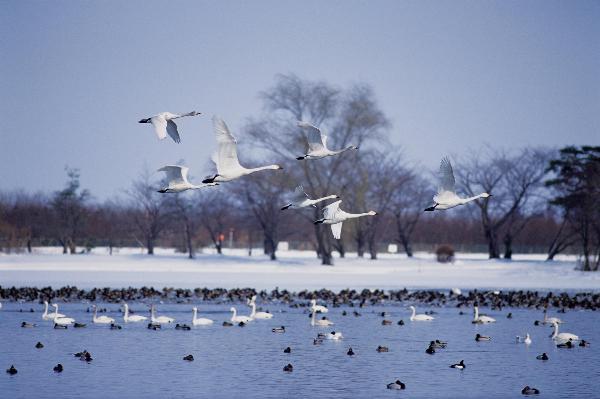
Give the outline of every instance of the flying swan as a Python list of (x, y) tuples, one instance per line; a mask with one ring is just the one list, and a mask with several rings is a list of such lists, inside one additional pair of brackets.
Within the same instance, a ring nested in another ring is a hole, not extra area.
[(340, 197), (336, 195), (331, 195), (324, 197), (315, 199), (311, 199), (305, 192), (301, 185), (296, 188), (292, 194), (290, 194), (289, 201), (285, 206), (281, 208), (282, 211), (291, 208), (301, 208), (311, 206), (316, 207), (317, 203), (330, 199), (339, 199)]
[(341, 234), (342, 226), (343, 222), (347, 220), (364, 216), (374, 216), (378, 213), (374, 211), (365, 212), (367, 213), (352, 214), (342, 211), (339, 207), (342, 201), (340, 200), (325, 207), (323, 210), (324, 217), (320, 219), (313, 222), (315, 224), (327, 224), (331, 225), (331, 229), (334, 239), (341, 239)]
[(159, 193), (177, 193), (189, 190), (199, 189), (204, 187), (217, 185), (217, 183), (213, 183), (197, 185), (191, 184), (188, 180), (188, 174), (189, 168), (184, 166), (168, 165), (157, 170), (165, 173), (168, 181), (167, 187), (158, 190)]
[(466, 198), (461, 198), (456, 194), (455, 183), (455, 178), (453, 172), (452, 166), (449, 159), (446, 157), (441, 160), (439, 172), (440, 185), (438, 189), (438, 193), (433, 197), (434, 205), (425, 209), (425, 211), (446, 210), (457, 206), (462, 205), (480, 198), (487, 198), (492, 195), (485, 192), (475, 196)]
[(168, 134), (176, 143), (180, 143), (180, 137), (177, 126), (172, 120), (183, 117), (200, 115), (201, 113), (194, 111), (183, 114), (176, 114), (168, 112), (163, 112), (149, 118), (139, 120), (139, 123), (150, 123), (152, 124), (159, 139), (162, 140), (166, 138)]
[(309, 123), (300, 121), (297, 125), (307, 134), (308, 150), (306, 154), (296, 158), (297, 160), (312, 159), (319, 159), (340, 154), (349, 150), (358, 150), (357, 146), (352, 145), (340, 150), (329, 150), (327, 147), (327, 136), (318, 128)]
[(275, 164), (254, 168), (246, 168), (240, 165), (237, 153), (237, 142), (235, 138), (230, 132), (225, 122), (215, 115), (213, 118), (213, 125), (218, 147), (217, 151), (213, 155), (212, 159), (216, 166), (217, 172), (213, 177), (206, 178), (202, 183), (227, 182), (252, 173), (264, 170), (275, 170), (284, 169), (280, 166)]

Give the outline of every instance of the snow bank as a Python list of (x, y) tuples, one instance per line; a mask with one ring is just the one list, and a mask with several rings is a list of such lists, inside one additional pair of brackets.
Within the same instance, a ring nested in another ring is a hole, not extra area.
[(440, 289), (455, 287), (472, 289), (600, 290), (600, 273), (586, 273), (574, 270), (575, 257), (564, 256), (553, 262), (544, 262), (545, 255), (516, 255), (514, 261), (488, 260), (486, 254), (459, 254), (454, 264), (438, 264), (431, 253), (417, 253), (412, 260), (403, 255), (383, 254), (375, 261), (357, 258), (355, 254), (349, 254), (343, 259), (336, 258), (334, 267), (322, 266), (313, 251), (283, 251), (278, 254), (280, 260), (273, 262), (263, 255), (247, 256), (247, 249), (224, 250), (224, 255), (217, 255), (207, 248), (192, 261), (170, 249), (158, 248), (154, 256), (144, 255), (140, 249), (127, 248), (115, 250), (110, 257), (106, 248), (99, 248), (86, 255), (62, 255), (59, 248), (37, 248), (32, 255), (0, 255), (0, 286), (54, 286), (75, 285), (82, 288), (101, 287), (153, 286), (160, 288), (167, 286), (186, 288), (203, 287), (250, 287), (261, 289), (283, 288), (294, 290), (327, 288), (337, 290), (344, 288), (421, 289), (431, 288)]

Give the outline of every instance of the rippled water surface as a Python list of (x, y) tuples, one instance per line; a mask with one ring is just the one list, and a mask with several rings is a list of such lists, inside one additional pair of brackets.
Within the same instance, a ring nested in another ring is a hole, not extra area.
[[(600, 312), (573, 311), (558, 315), (565, 321), (561, 330), (577, 334), (592, 343), (590, 348), (557, 349), (549, 337), (551, 327), (533, 326), (534, 319), (542, 317), (539, 311), (506, 308), (501, 311), (483, 310), (499, 321), (495, 324), (479, 326), (471, 325), (471, 315), (459, 315), (456, 308), (437, 308), (434, 322), (409, 322), (410, 311), (402, 304), (357, 309), (361, 317), (352, 316), (353, 308), (346, 307), (330, 309), (329, 317), (336, 325), (329, 328), (311, 327), (305, 310), (279, 305), (265, 306), (276, 315), (269, 321), (255, 321), (244, 327), (224, 327), (220, 324), (229, 318), (229, 305), (198, 304), (201, 315), (216, 320), (212, 327), (195, 327), (190, 331), (180, 331), (169, 325), (158, 331), (147, 330), (145, 323), (123, 324), (117, 305), (106, 303), (107, 314), (119, 320), (123, 330), (110, 330), (107, 325), (91, 325), (91, 314), (86, 312), (87, 304), (62, 304), (60, 311), (89, 325), (83, 329), (53, 330), (50, 322), (41, 320), (41, 307), (37, 304), (4, 303), (0, 316), (0, 365), (4, 370), (14, 363), (19, 372), (14, 377), (4, 373), (0, 376), (0, 396), (15, 398), (148, 397), (209, 398), (244, 397), (312, 397), (335, 398), (362, 397), (521, 397), (520, 390), (526, 384), (540, 389), (543, 397), (598, 397), (600, 328)], [(163, 304), (157, 306), (160, 314), (172, 316), (179, 322), (191, 324), (191, 305)], [(318, 347), (311, 343), (317, 332), (341, 331), (345, 338), (342, 342), (327, 341)], [(440, 339), (448, 342), (448, 347), (431, 356), (425, 353), (429, 340)], [(84, 349), (90, 351), (94, 359), (89, 365), (71, 355)], [(389, 391), (386, 384), (397, 379), (407, 384), (406, 391)], [(530, 346), (515, 343), (515, 335), (531, 334), (533, 342)], [(147, 304), (129, 303), (131, 308), (146, 316)], [(474, 342), (476, 332), (493, 337), (491, 342)], [(448, 366), (463, 359), (468, 367), (462, 372)], [(383, 309), (394, 322), (390, 327), (381, 325)], [(19, 328), (22, 321), (36, 322), (39, 326), (31, 329)], [(270, 328), (286, 325), (286, 334), (274, 334)], [(536, 360), (535, 356), (546, 351), (551, 359), (546, 362)], [(64, 372), (56, 375), (51, 369), (58, 363), (63, 363)], [(390, 353), (376, 353), (377, 345), (389, 346)], [(281, 368), (291, 362), (294, 367), (293, 373), (284, 373)], [(192, 353), (196, 361), (186, 362), (181, 358)], [(356, 354), (353, 358), (345, 355), (350, 345)], [(249, 313), (247, 306), (237, 305), (243, 315)], [(46, 346), (42, 350), (34, 347), (38, 340)], [(33, 306), (35, 313), (20, 313), (19, 309), (28, 310)], [(292, 354), (282, 353), (286, 346), (292, 347)], [(400, 318), (407, 322), (403, 327), (396, 324)], [(513, 319), (506, 319), (507, 312), (513, 312)], [(420, 312), (430, 309), (420, 306)]]

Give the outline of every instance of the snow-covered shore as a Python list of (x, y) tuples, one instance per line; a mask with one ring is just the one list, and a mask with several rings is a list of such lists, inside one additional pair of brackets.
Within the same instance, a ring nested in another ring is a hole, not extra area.
[(336, 290), (345, 288), (420, 289), (444, 289), (454, 287), (470, 289), (600, 290), (600, 273), (585, 273), (574, 270), (575, 257), (563, 256), (552, 262), (544, 262), (545, 255), (515, 255), (514, 261), (488, 260), (486, 254), (458, 254), (455, 264), (438, 264), (432, 254), (418, 253), (411, 260), (402, 255), (382, 254), (378, 260), (361, 259), (352, 254), (343, 259), (336, 259), (333, 267), (321, 266), (313, 251), (280, 251), (279, 260), (274, 262), (262, 255), (247, 256), (246, 250), (225, 250), (222, 256), (206, 250), (192, 261), (170, 249), (158, 249), (155, 256), (146, 256), (138, 249), (122, 249), (110, 256), (104, 248), (95, 249), (92, 253), (83, 255), (62, 255), (57, 248), (37, 248), (33, 254), (0, 255), (0, 286), (54, 286), (75, 285), (82, 288), (103, 287), (119, 288), (130, 286), (179, 287), (184, 288), (205, 287), (216, 288), (252, 287), (258, 289), (271, 289), (276, 287), (294, 290), (326, 288)]

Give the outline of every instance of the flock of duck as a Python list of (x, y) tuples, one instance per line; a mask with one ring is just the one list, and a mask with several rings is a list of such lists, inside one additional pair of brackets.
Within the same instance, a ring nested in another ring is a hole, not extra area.
[[(216, 167), (216, 173), (204, 179), (200, 185), (193, 184), (188, 180), (189, 167), (177, 165), (165, 165), (157, 170), (166, 174), (167, 185), (157, 191), (161, 193), (179, 193), (189, 190), (194, 190), (229, 182), (250, 174), (266, 170), (282, 170), (281, 165), (275, 164), (251, 168), (244, 167), (239, 162), (237, 150), (237, 141), (224, 121), (217, 116), (212, 116), (213, 128), (218, 148), (211, 157)], [(340, 207), (342, 201), (338, 195), (332, 194), (312, 199), (305, 191), (300, 184), (288, 197), (287, 201), (280, 210), (293, 208), (298, 209), (309, 207), (330, 199), (339, 199), (323, 207), (323, 217), (312, 223), (329, 225), (334, 239), (341, 239), (342, 226), (345, 221), (361, 217), (378, 215), (374, 210), (361, 213), (351, 213), (343, 211)], [(486, 192), (467, 198), (462, 198), (457, 195), (454, 173), (450, 160), (446, 157), (440, 162), (438, 192), (433, 198), (434, 204), (424, 211), (447, 210), (483, 198), (487, 198), (492, 195)], [(300, 121), (296, 124), (303, 132), (307, 140), (307, 151), (302, 155), (295, 158), (299, 160), (317, 160), (341, 154), (353, 150), (358, 150), (358, 146), (352, 145), (336, 150), (329, 149), (327, 145), (328, 136), (319, 128), (305, 121)], [(181, 139), (175, 119), (202, 114), (194, 111), (187, 113), (179, 114), (163, 112), (151, 117), (141, 119), (138, 123), (151, 124), (158, 138), (162, 140), (170, 136), (175, 143), (180, 143)]]
[[(151, 304), (149, 317), (136, 314), (130, 309), (127, 303), (122, 303), (122, 319), (124, 323), (133, 323), (148, 322), (148, 329), (155, 330), (160, 329), (165, 325), (175, 325), (175, 329), (184, 330), (192, 330), (188, 324), (175, 323), (175, 318), (164, 315), (157, 315), (155, 306)], [(551, 325), (554, 331), (550, 337), (558, 348), (589, 347), (589, 342), (572, 333), (564, 332), (559, 332), (559, 326), (564, 322), (556, 316), (548, 317), (547, 308), (543, 308), (543, 319), (534, 321), (533, 325)], [(256, 302), (258, 295), (254, 294), (247, 299), (246, 303), (250, 309), (250, 313), (246, 315), (239, 314), (234, 306), (230, 307), (231, 317), (223, 322), (221, 326), (228, 327), (236, 325), (242, 327), (257, 320), (269, 320), (274, 318), (273, 313), (257, 311)], [(55, 329), (65, 329), (71, 326), (78, 328), (85, 328), (87, 324), (79, 322), (59, 312), (58, 304), (44, 301), (44, 311), (40, 318), (45, 321), (50, 321)], [(329, 313), (329, 309), (325, 306), (318, 304), (315, 298), (301, 304), (310, 311), (310, 325), (318, 327), (333, 327), (335, 323), (323, 315)], [(110, 329), (120, 329), (116, 319), (105, 315), (98, 315), (99, 310), (96, 305), (92, 305), (87, 311), (92, 313), (91, 320), (93, 324), (110, 325)], [(342, 332), (333, 330), (327, 333), (319, 332), (313, 340), (313, 345), (320, 345), (325, 340), (339, 341), (344, 339)], [(434, 312), (417, 313), (417, 308), (411, 304), (409, 322), (430, 322), (435, 319)], [(477, 324), (489, 324), (497, 322), (494, 318), (479, 312), (479, 304), (475, 302), (473, 306), (473, 317), (470, 323)], [(192, 307), (192, 313), (190, 321), (191, 326), (210, 326), (214, 324), (214, 320), (198, 316), (198, 307)], [(445, 349), (449, 343), (437, 339), (431, 341), (424, 352), (433, 356), (437, 351)], [(406, 384), (398, 379), (387, 384), (387, 388), (393, 390), (406, 390)], [(83, 361), (90, 362), (94, 360), (88, 350), (73, 354)], [(526, 336), (516, 336), (516, 342), (531, 346), (532, 342), (530, 334), (526, 332)], [(540, 394), (539, 389), (526, 386), (520, 391), (525, 395)], [(458, 362), (448, 366), (453, 369), (462, 370), (468, 368), (463, 359)], [(491, 341), (492, 337), (477, 333), (474, 338), (476, 342)], [(386, 319), (387, 313), (381, 311), (382, 325), (392, 325), (392, 320)], [(272, 328), (272, 333), (286, 333), (286, 326)], [(289, 363), (283, 367), (283, 371), (290, 373), (294, 371), (293, 365)], [(34, 323), (22, 322), (21, 327), (26, 328), (34, 328), (38, 326)], [(542, 361), (549, 360), (548, 353), (542, 353), (535, 358)], [(6, 370), (9, 375), (17, 374), (18, 370), (12, 365)], [(59, 373), (65, 368), (59, 362), (52, 371)], [(380, 353), (389, 351), (388, 347), (380, 345), (375, 350)], [(346, 353), (349, 356), (356, 356), (356, 352), (350, 346)], [(190, 362), (194, 360), (193, 355), (189, 354), (182, 359)], [(291, 354), (292, 348), (288, 346), (282, 352)], [(40, 349), (45, 346), (39, 341), (35, 347)], [(353, 316), (362, 316), (358, 311), (352, 311)], [(340, 315), (345, 316), (351, 314), (345, 310)], [(397, 325), (405, 325), (403, 320), (398, 320)], [(498, 296), (502, 294), (492, 292), (487, 294)], [(512, 319), (512, 313), (508, 313), (506, 317)], [(317, 319), (317, 314), (322, 316)], [(455, 293), (460, 290), (454, 289)]]

